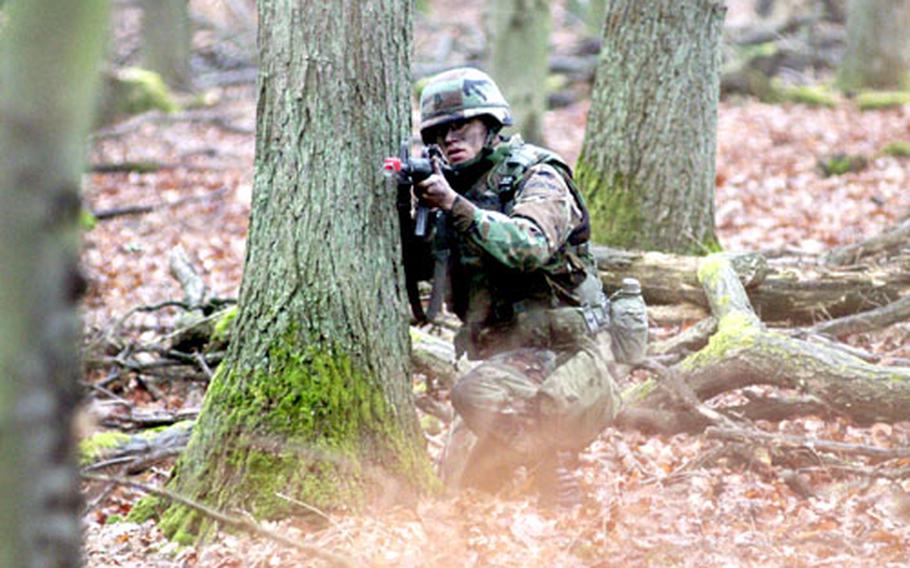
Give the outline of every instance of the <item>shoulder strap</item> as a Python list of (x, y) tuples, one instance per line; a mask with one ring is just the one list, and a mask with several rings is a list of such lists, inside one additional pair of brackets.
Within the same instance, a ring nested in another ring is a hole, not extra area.
[(588, 241), (590, 237), (590, 217), (585, 201), (575, 184), (570, 166), (557, 154), (549, 150), (533, 145), (523, 143), (519, 137), (512, 137), (517, 138), (517, 144), (510, 140), (511, 148), (507, 156), (494, 170), (489, 179), (490, 189), (496, 192), (503, 204), (512, 200), (520, 189), (521, 182), (527, 172), (533, 165), (546, 164), (554, 168), (562, 177), (576, 201), (582, 213), (582, 223), (569, 235), (568, 242), (572, 245), (578, 245)]

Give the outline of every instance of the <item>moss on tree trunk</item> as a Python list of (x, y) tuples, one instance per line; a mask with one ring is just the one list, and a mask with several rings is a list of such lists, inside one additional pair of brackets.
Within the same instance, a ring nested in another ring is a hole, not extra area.
[(715, 0), (662, 0), (651, 2), (613, 0), (607, 3), (602, 47), (582, 151), (575, 173), (591, 212), (593, 240), (622, 248), (701, 254), (719, 249), (714, 227), (716, 116), (719, 93), (719, 45), (724, 12), (723, 4)]
[[(289, 506), (277, 493), (323, 507), (358, 507), (375, 489), (392, 498), (431, 487), (433, 478), (414, 411), (408, 367), (407, 319), (404, 310), (393, 188), (386, 185), (378, 165), (408, 135), (410, 10), (391, 0), (329, 3), (299, 0), (259, 2), (261, 67), (253, 205), (244, 277), (228, 355), (212, 382), (188, 448), (177, 465), (170, 489), (219, 508), (247, 510), (259, 517), (280, 517)], [(183, 507), (170, 507), (161, 518), (166, 533), (183, 541), (196, 537), (208, 522)]]

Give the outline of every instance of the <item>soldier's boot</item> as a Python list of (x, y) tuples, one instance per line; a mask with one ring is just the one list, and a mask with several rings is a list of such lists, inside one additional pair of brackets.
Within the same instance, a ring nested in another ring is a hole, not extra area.
[(569, 451), (555, 451), (543, 460), (538, 471), (537, 479), (539, 494), (539, 503), (541, 507), (569, 510), (581, 505), (583, 496), (581, 488), (574, 474), (575, 454)]

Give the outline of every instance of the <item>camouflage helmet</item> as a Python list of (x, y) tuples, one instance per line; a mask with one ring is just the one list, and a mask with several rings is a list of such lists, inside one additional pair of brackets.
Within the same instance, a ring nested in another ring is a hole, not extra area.
[(496, 120), (501, 127), (513, 124), (509, 105), (492, 79), (485, 73), (477, 69), (465, 67), (455, 69), (441, 73), (431, 78), (421, 92), (420, 103), (420, 131), (424, 141), (428, 141), (428, 133), (434, 127), (454, 120), (486, 115)]

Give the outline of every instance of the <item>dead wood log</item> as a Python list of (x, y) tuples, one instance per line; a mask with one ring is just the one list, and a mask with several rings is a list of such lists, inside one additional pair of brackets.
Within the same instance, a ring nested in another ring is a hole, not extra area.
[[(819, 263), (793, 266), (786, 262), (768, 261), (756, 253), (731, 256), (733, 268), (748, 292), (748, 299), (765, 322), (803, 325), (878, 308), (910, 294), (910, 258), (898, 257), (887, 265), (843, 268), (825, 266)], [(602, 279), (607, 289), (616, 289), (624, 276), (636, 277), (641, 283), (646, 301), (654, 305), (687, 303), (708, 307), (708, 300), (697, 278), (696, 269), (699, 258), (665, 253), (623, 251), (594, 246), (593, 250)]]
[(751, 430), (747, 431), (728, 428), (710, 427), (705, 431), (706, 437), (730, 441), (743, 442), (758, 442), (778, 446), (806, 448), (813, 450), (835, 453), (846, 456), (861, 456), (881, 460), (904, 459), (910, 457), (910, 449), (906, 448), (889, 449), (858, 444), (853, 444), (829, 440), (823, 440), (790, 435), (776, 434)]
[[(698, 275), (714, 315), (718, 321), (718, 328), (706, 347), (683, 360), (678, 366), (687, 383), (700, 400), (707, 400), (721, 393), (757, 384), (769, 384), (811, 395), (832, 412), (850, 417), (860, 424), (903, 421), (910, 413), (910, 369), (873, 365), (844, 351), (825, 344), (815, 344), (766, 329), (753, 310), (745, 290), (730, 263), (723, 255), (712, 255), (699, 262)], [(704, 420), (687, 409), (680, 409), (670, 389), (657, 387), (653, 380), (632, 388), (626, 393), (630, 402), (630, 415), (642, 410), (666, 409), (670, 417), (661, 417), (659, 427), (663, 429), (698, 430), (705, 426)]]
[(835, 336), (841, 336), (870, 331), (883, 328), (898, 322), (910, 319), (910, 295), (883, 307), (861, 313), (819, 323), (810, 328), (809, 332)]
[(894, 253), (910, 248), (910, 219), (907, 219), (897, 226), (867, 240), (834, 249), (824, 257), (826, 263), (833, 266), (842, 266), (857, 263), (863, 259), (883, 253)]
[[(160, 430), (146, 431), (131, 435), (120, 433), (103, 432), (80, 441), (80, 461), (83, 466), (83, 471), (94, 471), (116, 467), (120, 468), (131, 474), (140, 472), (164, 459), (178, 455), (186, 448), (195, 420), (184, 419)], [(194, 416), (198, 411), (182, 413), (186, 416)]]

